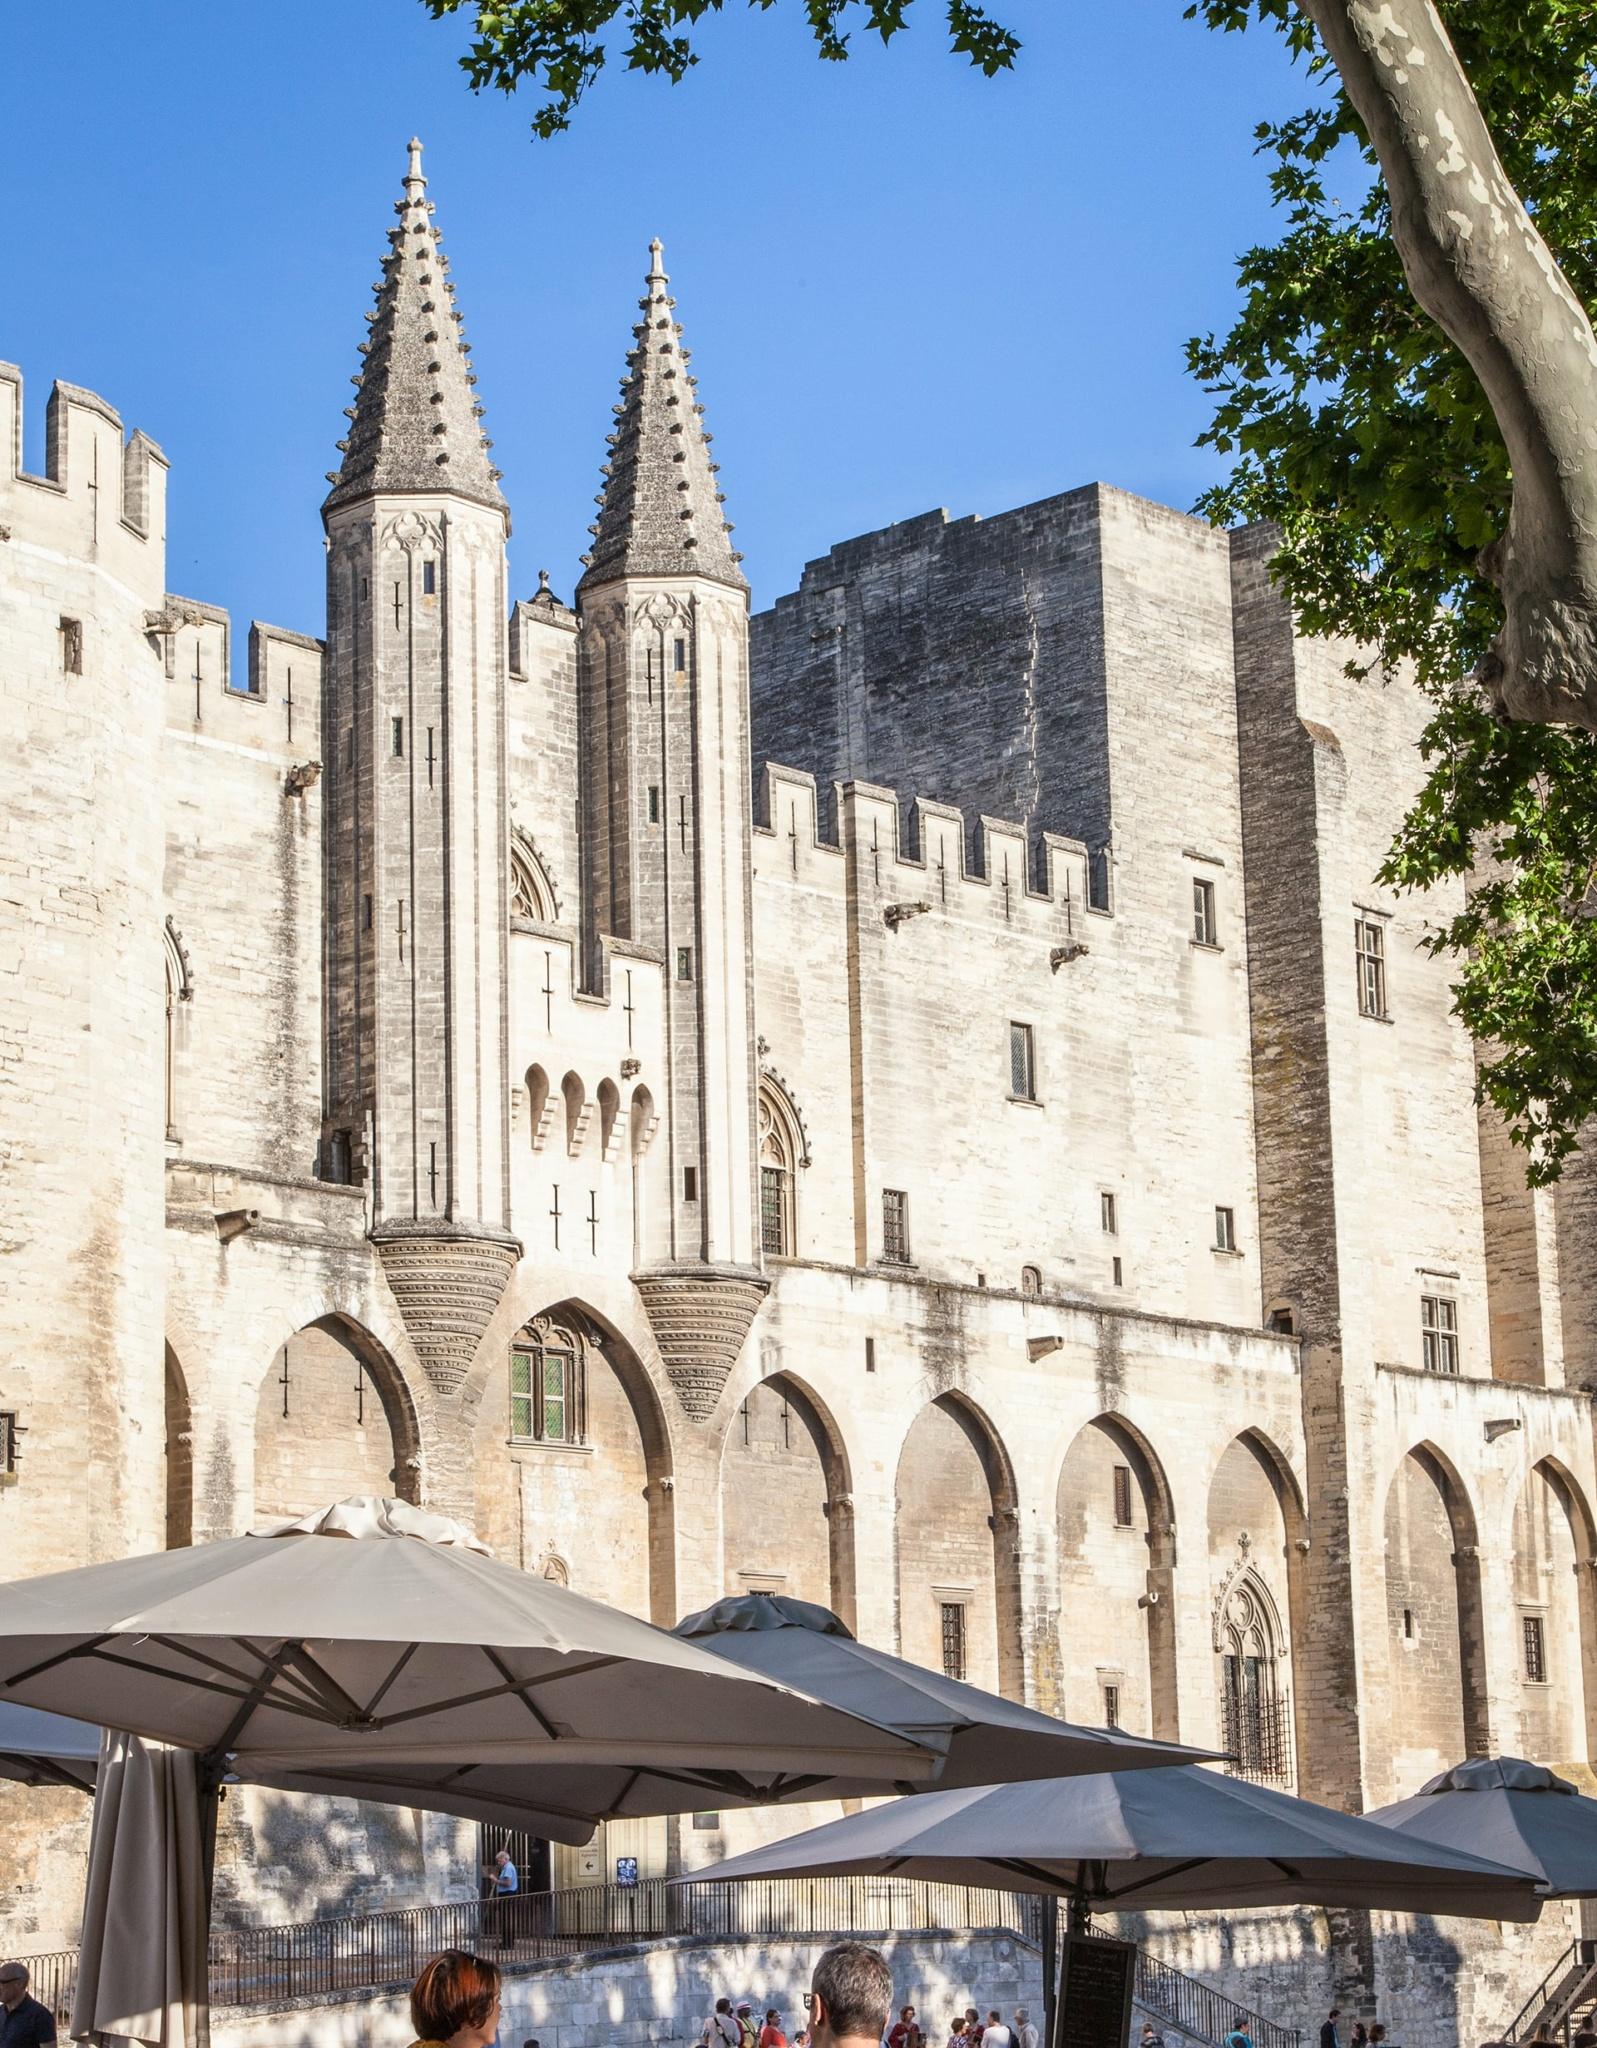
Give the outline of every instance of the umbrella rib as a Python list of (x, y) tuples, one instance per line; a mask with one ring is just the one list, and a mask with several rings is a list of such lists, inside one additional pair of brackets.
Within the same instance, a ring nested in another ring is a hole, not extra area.
[[(1199, 1868), (1211, 1859), (1207, 1857), (1195, 1857), (1173, 1865), (1163, 1866), (1150, 1874), (1136, 1879), (1116, 1890), (1112, 1890), (1105, 1885), (1104, 1895), (1107, 1899), (1119, 1900), (1155, 1884), (1180, 1876)], [(1298, 1873), (1287, 1871), (1287, 1876), (1295, 1878)], [(1285, 1868), (1277, 1863), (1278, 1868)]]
[(518, 1697), (551, 1740), (559, 1740), (558, 1732), (527, 1696), (529, 1690), (561, 1678), (577, 1676), (620, 1663), (622, 1659), (609, 1656), (597, 1657), (570, 1669), (525, 1679), (515, 1679), (492, 1649), (481, 1645), (483, 1654), (504, 1677), (504, 1683), (376, 1718), (373, 1725), (385, 1729), (419, 1718), (509, 1695)]
[(3, 1681), (4, 1688), (8, 1689), (31, 1678), (41, 1675), (77, 1657), (86, 1657), (95, 1654), (101, 1645), (113, 1638), (108, 1634), (103, 1634), (56, 1653), (10, 1676)]
[(220, 1759), (227, 1754), (263, 1699), (269, 1695), (274, 1677), (280, 1674), (283, 1663), (291, 1653), (289, 1645), (281, 1644), (272, 1655), (260, 1659), (261, 1668), (257, 1679), (243, 1698), (224, 1732), (209, 1749), (208, 1754), (214, 1759)]
[[(1021, 1858), (1000, 1858), (989, 1859), (995, 1868), (1003, 1869), (1042, 1883), (1050, 1889), (1059, 1889), (1060, 1880), (1057, 1875), (1042, 1866)], [(1081, 1889), (1080, 1868), (1078, 1864), (1078, 1876), (1077, 1889)]]
[[(170, 1677), (178, 1675), (152, 1670), (151, 1666), (128, 1657), (111, 1654), (101, 1648), (88, 1653), (96, 1661), (127, 1669), (147, 1678), (153, 1676)], [(181, 1678), (184, 1684), (237, 1701), (245, 1696), (238, 1684), (230, 1686), (196, 1674), (186, 1674)], [(270, 1702), (274, 1710), (324, 1723), (329, 1719), (325, 1711), (316, 1711), (292, 1698), (273, 1697)]]
[(370, 1717), (362, 1710), (359, 1704), (315, 1658), (301, 1640), (284, 1646), (282, 1654), (318, 1698), (340, 1718), (361, 1725), (371, 1725)]
[(420, 1646), (417, 1642), (413, 1641), (404, 1647), (388, 1674), (368, 1701), (365, 1710), (365, 1718), (369, 1719), (374, 1716), (379, 1705), (403, 1671)]
[[(247, 1670), (241, 1670), (211, 1653), (191, 1646), (180, 1639), (153, 1636), (148, 1639), (170, 1652), (230, 1679), (240, 1688), (251, 1688), (256, 1682)], [(275, 1667), (275, 1676), (291, 1688), (305, 1705), (316, 1707), (324, 1704), (307, 1682), (279, 1661)], [(242, 1637), (235, 1640), (261, 1663), (269, 1662)], [(152, 1667), (140, 1665), (133, 1668), (151, 1671)]]

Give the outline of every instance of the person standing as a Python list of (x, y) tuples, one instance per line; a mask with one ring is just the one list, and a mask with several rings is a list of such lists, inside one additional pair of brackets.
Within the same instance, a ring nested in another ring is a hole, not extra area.
[(1333, 2007), (1321, 2027), (1319, 2038), (1319, 2048), (1341, 2048), (1338, 2024), (1340, 2013), (1338, 2008)]
[(0, 1964), (0, 2048), (53, 2048), (57, 2038), (54, 2016), (47, 2007), (28, 1993), (29, 1974), (24, 1964), (13, 1961)]
[(741, 2048), (742, 2034), (729, 1997), (717, 1999), (715, 2009), (706, 2025), (705, 2038), (710, 2048)]
[(879, 1951), (860, 1942), (844, 1941), (827, 1948), (816, 1962), (807, 2003), (813, 2048), (877, 2048), (885, 2033), (891, 2005), (892, 1979), (886, 1960)]
[(981, 2048), (1015, 2048), (1011, 2029), (1003, 2022), (1000, 2011), (992, 2008), (988, 2013), (986, 2026), (981, 2037)]
[(767, 2009), (759, 2035), (758, 2048), (789, 2048), (780, 2024), (780, 2015), (776, 2008)]
[(1013, 2015), (1012, 2030), (1017, 2048), (1038, 2048), (1039, 2040), (1038, 2028), (1030, 2021), (1028, 2009), (1024, 2007), (1017, 2007)]
[(483, 1874), (490, 1882), (490, 1901), (497, 1930), (498, 1946), (503, 1949), (512, 1945), (514, 1908), (511, 1903), (519, 1892), (519, 1872), (507, 1849), (501, 1848), (496, 1854), (492, 1863), (483, 1867)]
[(1166, 2039), (1162, 2032), (1157, 2029), (1151, 2020), (1144, 2020), (1138, 2048), (1167, 2048)]
[(911, 2004), (906, 2004), (900, 2008), (899, 2018), (887, 2036), (888, 2048), (923, 2048), (924, 2038), (916, 2017), (916, 2008)]

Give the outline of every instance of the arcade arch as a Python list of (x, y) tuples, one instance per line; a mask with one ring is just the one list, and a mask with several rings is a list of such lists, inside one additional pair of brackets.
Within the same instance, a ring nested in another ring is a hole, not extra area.
[(1172, 1519), (1168, 1486), (1159, 1463), (1146, 1442), (1120, 1418), (1105, 1414), (1088, 1423), (1072, 1441), (1061, 1467), (1055, 1498), (1061, 1579), (1059, 1634), (1065, 1714), (1091, 1724), (1112, 1723), (1133, 1731), (1174, 1739), (1178, 1720), (1173, 1614), (1170, 1590)]
[(1388, 1488), (1384, 1520), (1393, 1785), (1395, 1797), (1411, 1794), (1423, 1780), (1468, 1756), (1488, 1753), (1480, 1572), (1475, 1519), (1457, 1474), (1433, 1446), (1421, 1444), (1405, 1454)]
[(1207, 1519), (1218, 1737), (1240, 1775), (1283, 1786), (1297, 1775), (1292, 1674), (1292, 1616), (1299, 1596), (1297, 1539), (1303, 1534), (1301, 1506), (1295, 1483), (1279, 1453), (1253, 1432), (1234, 1437), (1217, 1463), (1210, 1485)]
[(751, 1388), (731, 1420), (721, 1455), (725, 1592), (776, 1591), (831, 1608), (852, 1628), (855, 1620), (852, 1504), (846, 1455), (834, 1422), (814, 1394), (790, 1375), (779, 1373)]
[(676, 1621), (670, 1456), (662, 1410), (646, 1372), (630, 1346), (586, 1304), (567, 1299), (529, 1316), (488, 1371), (478, 1396), (473, 1442), (478, 1532), (501, 1557), (667, 1626)]
[(194, 1540), (193, 1495), (193, 1422), (187, 1383), (172, 1344), (165, 1343), (164, 1451), (165, 1548), (189, 1547)]
[(371, 1334), (343, 1316), (329, 1315), (299, 1329), (277, 1349), (259, 1388), (254, 1437), (254, 1519), (300, 1516), (353, 1493), (368, 1493), (416, 1500), (419, 1489), (419, 1438), (409, 1394), (394, 1361)]
[(1594, 1652), (1592, 1573), (1593, 1542), (1590, 1510), (1571, 1477), (1552, 1460), (1542, 1460), (1527, 1475), (1514, 1506), (1511, 1541), (1520, 1729), (1517, 1753), (1548, 1763), (1583, 1763), (1591, 1756), (1591, 1668)]
[(908, 1659), (1018, 1699), (1023, 1689), (1016, 1500), (1010, 1461), (986, 1418), (959, 1394), (943, 1394), (920, 1411), (906, 1436), (899, 1456), (895, 1484), (899, 1650)]

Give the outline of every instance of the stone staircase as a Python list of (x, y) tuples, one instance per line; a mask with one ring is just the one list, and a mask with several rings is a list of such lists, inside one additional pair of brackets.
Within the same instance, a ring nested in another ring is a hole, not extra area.
[(1286, 2027), (1218, 1992), (1212, 1987), (1139, 1949), (1134, 1984), (1135, 2014), (1133, 2048), (1145, 2018), (1165, 2035), (1170, 2048), (1184, 2048), (1184, 2043), (1201, 2044), (1201, 2048), (1222, 2048), (1229, 2032), (1242, 2031), (1257, 2048), (1302, 2048), (1302, 2029)]

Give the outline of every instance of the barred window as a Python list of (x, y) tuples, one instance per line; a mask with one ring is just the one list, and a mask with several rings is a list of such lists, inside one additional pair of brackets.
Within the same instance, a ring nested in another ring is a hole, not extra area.
[(1359, 1010), (1362, 1015), (1383, 1019), (1388, 1017), (1383, 925), (1376, 920), (1360, 917), (1355, 919), (1355, 939)]
[(1101, 1228), (1105, 1234), (1114, 1235), (1118, 1234), (1118, 1221), (1117, 1198), (1113, 1191), (1100, 1191), (1100, 1210)]
[(1527, 1683), (1544, 1684), (1547, 1678), (1544, 1627), (1543, 1618), (1535, 1615), (1522, 1616), (1524, 1651), (1524, 1675)]
[(906, 1191), (895, 1189), (884, 1189), (882, 1194), (883, 1208), (883, 1260), (895, 1263), (909, 1263), (908, 1200)]
[(1106, 1683), (1103, 1687), (1103, 1700), (1104, 1726), (1116, 1730), (1121, 1726), (1120, 1715), (1120, 1688), (1118, 1684)]
[(1211, 881), (1194, 877), (1193, 884), (1193, 916), (1192, 937), (1194, 944), (1218, 945), (1215, 884)]
[(1422, 1362), (1426, 1370), (1451, 1375), (1459, 1373), (1459, 1344), (1456, 1300), (1447, 1297), (1422, 1296)]
[(966, 1632), (966, 1610), (963, 1602), (940, 1602), (941, 1623), (942, 1664), (944, 1676), (963, 1681), (967, 1675)]
[(1133, 1523), (1132, 1492), (1132, 1475), (1129, 1466), (1117, 1464), (1113, 1468), (1113, 1505), (1114, 1521), (1117, 1527), (1131, 1527)]
[(771, 1091), (762, 1083), (758, 1105), (760, 1184), (760, 1220), (762, 1249), (768, 1256), (791, 1256), (795, 1249), (794, 1206), (794, 1140), (788, 1119)]
[(1028, 1100), (1036, 1100), (1034, 1041), (1032, 1027), (1023, 1023), (1010, 1022), (1010, 1092), (1015, 1097)]
[(538, 1324), (523, 1332), (513, 1344), (510, 1363), (510, 1434), (513, 1440), (563, 1444), (585, 1442), (585, 1388), (581, 1342), (570, 1332), (556, 1324)]

